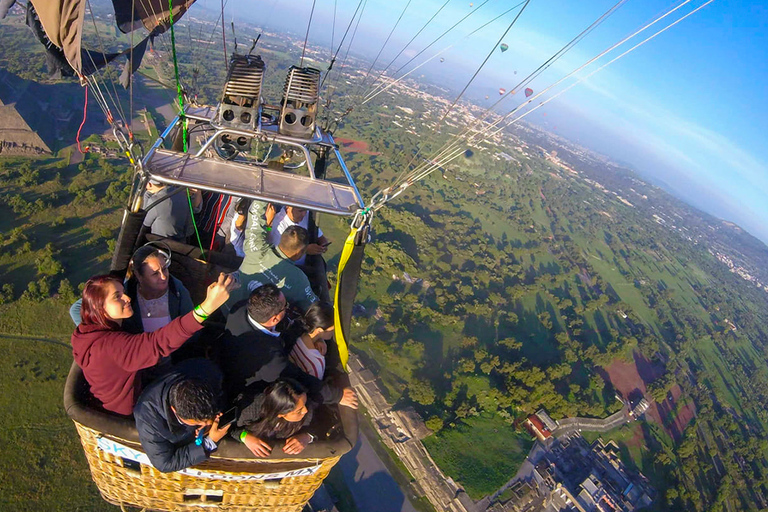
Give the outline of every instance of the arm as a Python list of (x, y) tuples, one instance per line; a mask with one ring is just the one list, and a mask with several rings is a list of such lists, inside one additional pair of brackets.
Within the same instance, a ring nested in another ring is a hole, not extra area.
[[(162, 328), (150, 333), (132, 334), (122, 331), (111, 331), (105, 334), (104, 346), (107, 354), (117, 365), (128, 371), (136, 371), (154, 365), (163, 357), (168, 355), (183, 344), (187, 339), (202, 328), (202, 322), (229, 298), (229, 293), (238, 286), (236, 281), (230, 276), (220, 274), (218, 280), (208, 287), (206, 299), (193, 311), (175, 319)], [(198, 310), (204, 311), (207, 315), (203, 316)]]
[(76, 301), (70, 308), (69, 313), (71, 318), (77, 327), (81, 322), (81, 316), (82, 298)]
[(190, 312), (174, 320), (162, 328), (150, 333), (132, 334), (121, 331), (113, 331), (106, 335), (105, 351), (119, 366), (127, 371), (135, 371), (155, 365), (161, 358), (169, 355), (183, 344), (193, 334), (202, 329), (202, 324), (195, 318), (194, 313)]
[(198, 464), (206, 460), (208, 456), (203, 446), (196, 445), (193, 438), (189, 443), (178, 446), (167, 439), (151, 425), (142, 421), (141, 416), (136, 415), (136, 425), (142, 446), (153, 466), (163, 473), (178, 471)]

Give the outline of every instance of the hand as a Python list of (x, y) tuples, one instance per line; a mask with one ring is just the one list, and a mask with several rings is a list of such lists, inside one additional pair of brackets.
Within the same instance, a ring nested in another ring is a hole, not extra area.
[(268, 226), (272, 226), (272, 223), (277, 212), (275, 207), (273, 203), (269, 203), (266, 208), (265, 214), (266, 224)]
[(269, 457), (272, 451), (272, 447), (267, 443), (261, 439), (250, 433), (248, 433), (244, 439), (244, 443), (249, 449), (256, 457)]
[(220, 273), (218, 279), (208, 287), (206, 299), (200, 305), (206, 314), (211, 314), (227, 301), (231, 292), (239, 287), (239, 284), (234, 276), (222, 273)]
[(220, 412), (216, 417), (208, 433), (208, 437), (212, 440), (217, 443), (225, 436), (231, 426), (231, 423), (219, 429), (219, 420), (222, 414)]
[(319, 351), (321, 355), (325, 356), (327, 352), (327, 346), (326, 342), (322, 340), (319, 340), (314, 342), (315, 349)]
[(306, 248), (306, 254), (311, 255), (315, 255), (324, 253), (327, 251), (327, 247), (321, 245), (315, 244), (308, 244)]
[(343, 395), (339, 403), (341, 405), (354, 409), (358, 409), (358, 400), (355, 391), (350, 387), (348, 387), (343, 389)]
[(310, 435), (306, 433), (301, 433), (286, 440), (283, 450), (285, 454), (297, 454), (303, 451), (308, 444), (310, 443), (311, 439)]

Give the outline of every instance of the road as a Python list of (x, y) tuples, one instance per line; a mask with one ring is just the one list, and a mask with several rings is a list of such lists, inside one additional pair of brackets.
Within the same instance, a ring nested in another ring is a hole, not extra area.
[(366, 512), (416, 512), (416, 510), (407, 499), (374, 450), (363, 432), (360, 432), (358, 444), (351, 452), (342, 457), (338, 465), (341, 469), (358, 509)]

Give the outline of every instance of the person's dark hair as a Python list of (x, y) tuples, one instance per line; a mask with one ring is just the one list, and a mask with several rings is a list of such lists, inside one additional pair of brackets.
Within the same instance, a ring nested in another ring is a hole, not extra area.
[(247, 215), (248, 212), (251, 205), (252, 200), (248, 198), (242, 198), (235, 204), (235, 210), (237, 214), (242, 215)]
[(216, 396), (211, 387), (205, 382), (195, 379), (186, 379), (173, 384), (169, 392), (168, 402), (174, 409), (178, 417), (185, 420), (198, 420), (202, 421), (215, 418), (218, 411)]
[[(311, 413), (308, 413), (300, 422), (289, 422), (278, 416), (287, 414), (295, 409), (301, 395), (306, 394), (307, 390), (302, 384), (293, 379), (283, 378), (269, 385), (264, 392), (256, 397), (254, 405), (258, 415), (254, 421), (245, 425), (245, 429), (257, 437), (264, 439), (274, 438), (283, 439), (290, 437), (311, 421)], [(307, 403), (308, 411), (311, 404)]]
[(249, 316), (254, 320), (261, 324), (267, 321), (274, 316), (280, 313), (283, 308), (280, 299), (281, 292), (275, 284), (268, 283), (253, 290), (249, 295), (247, 307)]
[(117, 284), (122, 286), (122, 282), (117, 277), (109, 275), (101, 275), (93, 277), (86, 282), (83, 292), (83, 297), (81, 309), (81, 325), (99, 325), (117, 331), (120, 327), (118, 323), (108, 317), (105, 311), (104, 306), (108, 294), (107, 285), (111, 283)]
[(334, 309), (332, 305), (326, 302), (314, 302), (307, 310), (303, 318), (306, 331), (310, 332), (318, 328), (325, 330), (334, 325)]
[(309, 232), (304, 228), (296, 225), (292, 225), (285, 229), (285, 230), (281, 235), (279, 245), (280, 249), (287, 253), (294, 254), (299, 252), (305, 249), (309, 242)]
[(136, 279), (135, 274), (139, 273), (143, 273), (143, 268), (146, 260), (152, 257), (156, 257), (162, 261), (167, 260), (170, 253), (154, 245), (147, 244), (139, 248), (133, 255), (130, 261), (126, 275), (126, 279)]

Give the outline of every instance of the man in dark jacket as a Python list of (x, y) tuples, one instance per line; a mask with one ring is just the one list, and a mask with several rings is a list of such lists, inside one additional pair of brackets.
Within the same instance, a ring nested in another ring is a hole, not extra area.
[[(205, 461), (228, 430), (230, 425), (219, 428), (218, 399), (220, 394), (221, 374), (214, 364), (204, 359), (194, 359), (186, 361), (145, 389), (134, 409), (134, 417), (142, 446), (154, 467), (163, 472), (178, 471)], [(203, 433), (210, 426), (208, 434)]]
[(230, 400), (234, 399), (248, 387), (255, 386), (260, 390), (282, 377), (294, 378), (309, 388), (311, 394), (319, 393), (324, 403), (337, 403), (341, 400), (343, 391), (329, 385), (324, 385), (317, 379), (305, 373), (288, 360), (288, 354), (301, 333), (299, 326), (288, 328), (283, 334), (276, 330), (277, 325), (283, 320), (287, 306), (286, 298), (274, 284), (266, 284), (252, 291), (248, 300), (237, 304), (230, 313), (227, 320), (225, 337), (221, 345), (221, 356), (220, 365), (224, 375), (226, 392)]

